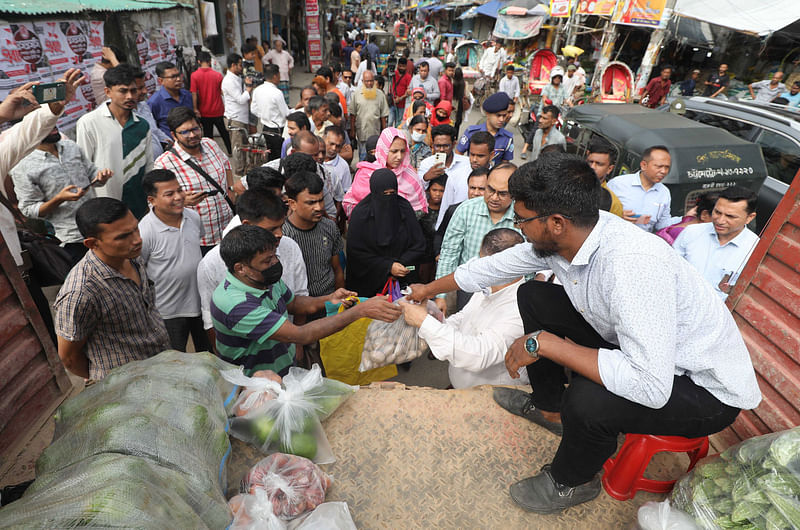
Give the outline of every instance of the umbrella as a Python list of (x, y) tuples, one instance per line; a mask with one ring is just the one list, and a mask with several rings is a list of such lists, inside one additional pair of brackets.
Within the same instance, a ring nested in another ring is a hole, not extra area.
[(584, 53), (584, 50), (574, 45), (569, 45), (571, 46), (566, 46), (561, 48), (562, 54), (566, 57), (576, 57)]

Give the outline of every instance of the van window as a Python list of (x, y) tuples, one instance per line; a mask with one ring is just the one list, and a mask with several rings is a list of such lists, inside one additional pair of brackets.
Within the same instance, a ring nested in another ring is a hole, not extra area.
[(769, 130), (763, 130), (755, 142), (761, 146), (765, 162), (767, 167), (768, 175), (787, 184), (791, 184), (800, 166), (800, 146), (789, 138)]
[(754, 138), (760, 130), (758, 126), (731, 118), (693, 110), (687, 110), (684, 115), (685, 117), (704, 124), (720, 128), (749, 141), (755, 141)]

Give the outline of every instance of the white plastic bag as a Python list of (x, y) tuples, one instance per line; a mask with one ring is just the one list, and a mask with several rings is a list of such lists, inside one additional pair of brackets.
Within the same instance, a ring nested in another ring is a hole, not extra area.
[[(427, 348), (427, 343), (418, 336), (418, 329), (406, 323), (402, 316), (393, 322), (371, 321), (367, 329), (359, 371), (365, 372), (375, 368), (411, 361), (421, 356)], [(428, 300), (426, 308), (428, 313), (443, 322), (444, 317), (433, 301)], [(405, 299), (401, 298), (396, 303)]]
[(642, 530), (699, 530), (699, 528), (688, 514), (670, 506), (669, 499), (662, 502), (650, 501), (644, 504), (639, 508), (637, 518), (638, 528)]
[(245, 442), (255, 445), (267, 453), (278, 452), (294, 454), (308, 458), (317, 463), (333, 463), (335, 459), (320, 422), (332, 414), (340, 404), (359, 388), (322, 377), (319, 365), (314, 365), (310, 371), (292, 366), (280, 385), (276, 380), (244, 376), (241, 370), (229, 370), (222, 372), (223, 379), (245, 388), (232, 410), (245, 413), (231, 418), (231, 434)]
[(228, 503), (234, 517), (233, 521), (227, 530), (286, 530), (286, 523), (276, 516), (272, 510), (272, 504), (267, 495), (266, 491), (260, 489), (251, 494), (247, 493), (234, 496)]
[(327, 502), (320, 505), (311, 512), (297, 518), (289, 523), (288, 530), (357, 530), (351, 516), (346, 502)]

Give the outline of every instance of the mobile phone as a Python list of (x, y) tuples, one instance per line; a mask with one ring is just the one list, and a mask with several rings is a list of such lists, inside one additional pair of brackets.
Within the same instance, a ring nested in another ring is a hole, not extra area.
[(95, 179), (96, 180), (92, 180), (88, 185), (83, 187), (82, 189), (83, 191), (87, 191), (89, 188), (98, 186), (102, 183), (99, 180)]
[(209, 191), (204, 192), (206, 196), (206, 197), (210, 197), (219, 194), (219, 190), (215, 190), (217, 189)]
[(35, 85), (32, 86), (32, 91), (38, 103), (42, 104), (66, 99), (66, 95), (65, 82), (57, 82), (53, 83), (47, 83)]
[(445, 153), (435, 153), (434, 155), (435, 163), (439, 163), (444, 164), (446, 163), (446, 158), (447, 158)]
[(640, 218), (641, 216), (641, 214), (632, 214), (628, 217), (635, 218)]

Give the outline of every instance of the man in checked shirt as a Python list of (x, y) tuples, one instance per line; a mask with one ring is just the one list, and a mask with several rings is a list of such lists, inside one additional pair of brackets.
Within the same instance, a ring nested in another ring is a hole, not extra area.
[[(184, 107), (176, 107), (169, 112), (167, 120), (175, 145), (155, 160), (154, 169), (168, 169), (174, 173), (186, 194), (184, 206), (196, 210), (203, 224), (204, 235), (200, 242), (202, 255), (221, 242), (223, 230), (233, 217), (233, 212), (226, 197), (233, 182), (231, 166), (228, 158), (214, 140), (202, 137), (202, 129), (191, 109)], [(200, 167), (217, 185), (211, 183), (208, 178), (192, 167)]]

